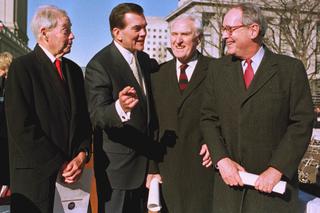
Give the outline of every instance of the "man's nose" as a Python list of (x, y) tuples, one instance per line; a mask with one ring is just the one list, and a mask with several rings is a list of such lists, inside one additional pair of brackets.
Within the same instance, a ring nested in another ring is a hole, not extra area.
[(74, 38), (75, 40), (75, 36), (72, 31), (69, 35), (69, 39), (73, 40)]

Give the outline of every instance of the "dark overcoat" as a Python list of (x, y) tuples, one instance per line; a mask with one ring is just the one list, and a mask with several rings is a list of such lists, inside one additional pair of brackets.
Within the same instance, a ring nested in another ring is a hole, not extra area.
[(84, 90), (83, 75), (80, 67), (70, 60), (66, 58), (62, 58), (62, 70), (66, 81), (61, 80), (55, 67), (48, 57), (40, 47), (36, 44), (35, 50), (14, 60), (10, 67), (6, 88), (5, 106), (8, 130), (10, 165), (10, 181), (12, 193), (11, 202), (11, 212), (52, 212), (53, 198), (57, 174), (63, 163), (72, 159), (83, 149), (90, 150), (91, 129)]
[(163, 64), (158, 72), (152, 75), (152, 81), (155, 104), (159, 123), (159, 138), (163, 154), (162, 159), (160, 159), (159, 166), (160, 173), (163, 179), (162, 189), (164, 201), (169, 213), (186, 213), (203, 212), (210, 213), (212, 208), (213, 178), (213, 168), (206, 168), (202, 166), (202, 158), (199, 154), (201, 146), (204, 143), (201, 135), (199, 126), (200, 120), (200, 109), (203, 91), (204, 91), (204, 81), (207, 74), (208, 64), (212, 59), (200, 55), (193, 74), (185, 91), (181, 94), (179, 89), (176, 71), (176, 61), (175, 59)]
[(301, 212), (298, 199), (297, 178), (297, 168), (310, 140), (313, 120), (313, 112), (310, 91), (305, 69), (301, 61), (287, 56), (274, 54), (267, 49), (260, 65), (248, 90), (245, 90), (241, 61), (231, 56), (224, 57), (210, 65), (206, 86), (202, 110), (201, 126), (205, 140), (210, 146), (214, 163), (225, 157), (229, 157), (244, 167), (250, 173), (260, 174), (270, 166), (275, 168), (283, 173), (283, 180), (288, 181), (286, 192), (282, 195), (273, 193), (269, 194), (261, 193), (249, 187), (239, 188), (227, 186), (217, 171), (215, 176), (214, 197), (214, 212), (226, 212), (230, 213), (237, 212), (277, 212), (286, 213)]

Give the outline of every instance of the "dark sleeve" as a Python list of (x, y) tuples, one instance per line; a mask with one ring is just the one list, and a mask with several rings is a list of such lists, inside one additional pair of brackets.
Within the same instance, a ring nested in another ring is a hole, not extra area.
[(290, 87), (290, 103), (289, 118), (287, 130), (284, 136), (276, 149), (273, 154), (269, 165), (277, 169), (283, 173), (286, 177), (291, 178), (297, 171), (298, 166), (305, 152), (311, 136), (313, 123), (313, 109), (311, 96), (310, 89), (305, 69), (301, 61), (295, 60), (291, 67), (291, 75), (287, 78), (291, 78)]
[(205, 86), (202, 103), (201, 110), (201, 115), (200, 126), (204, 139), (204, 143), (208, 145), (214, 165), (221, 159), (225, 157), (228, 157), (228, 153), (225, 145), (223, 137), (221, 135), (221, 130), (216, 101), (215, 92), (214, 75), (215, 69), (215, 65), (216, 61), (212, 61), (209, 66), (207, 77), (205, 82)]
[(29, 163), (37, 167), (40, 173), (54, 170), (60, 168), (64, 160), (62, 152), (58, 148), (45, 133), (42, 128), (39, 120), (36, 115), (34, 107), (33, 83), (27, 72), (26, 67), (21, 61), (14, 61), (10, 67), (6, 88), (5, 105), (9, 139), (9, 143), (13, 143), (14, 150), (10, 150), (10, 152), (14, 152), (13, 155), (18, 155), (23, 158), (21, 160), (27, 161), (21, 163)]
[(98, 60), (92, 59), (87, 66), (85, 76), (85, 87), (88, 104), (89, 113), (92, 124), (95, 127), (99, 127), (102, 129), (106, 129), (110, 128), (115, 127), (121, 128), (123, 125), (119, 116), (117, 113), (115, 106), (116, 99), (113, 96), (113, 86), (111, 80), (111, 78), (108, 73), (107, 67), (103, 67)]

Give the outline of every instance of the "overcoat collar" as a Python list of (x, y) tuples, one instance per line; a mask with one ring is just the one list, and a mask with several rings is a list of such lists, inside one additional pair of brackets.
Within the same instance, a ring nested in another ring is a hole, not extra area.
[[(52, 86), (53, 95), (56, 95), (58, 100), (59, 100), (64, 107), (65, 111), (67, 117), (70, 118), (70, 105), (68, 101), (68, 95), (66, 92), (66, 87), (65, 83), (67, 83), (61, 80), (57, 71), (54, 65), (48, 57), (38, 45), (36, 45), (34, 51), (36, 56), (39, 61), (38, 66), (40, 66), (40, 71), (41, 79), (43, 79), (51, 88)], [(65, 73), (68, 73), (68, 71), (63, 65), (62, 69), (64, 69)]]
[[(199, 53), (197, 65), (196, 65), (193, 73), (187, 87), (184, 91), (180, 96), (180, 98), (178, 102), (178, 110), (180, 110), (183, 104), (186, 100), (199, 86), (206, 76), (208, 67), (208, 63), (205, 62), (204, 56)], [(171, 78), (175, 78), (171, 80), (175, 81), (174, 82), (176, 92), (180, 94), (180, 91), (178, 83), (177, 74), (176, 76), (176, 60), (174, 60), (173, 67), (175, 71), (175, 72), (172, 72)]]
[(239, 97), (239, 101), (240, 101), (242, 105), (251, 97), (255, 94), (275, 75), (277, 71), (277, 62), (274, 58), (274, 54), (269, 50), (265, 46), (265, 54), (257, 71), (251, 83), (250, 87), (246, 90), (244, 85), (243, 76), (243, 72), (241, 64), (241, 60), (234, 57), (228, 57), (225, 66), (226, 66), (224, 74), (226, 78), (226, 81), (236, 96), (234, 97)]

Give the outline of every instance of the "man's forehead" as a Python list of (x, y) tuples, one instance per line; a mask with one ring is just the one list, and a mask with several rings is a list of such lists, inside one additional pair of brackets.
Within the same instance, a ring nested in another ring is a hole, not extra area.
[(233, 8), (231, 9), (225, 14), (223, 22), (226, 23), (224, 22), (233, 23), (240, 23), (241, 25), (242, 21), (242, 10), (238, 8)]
[(146, 20), (144, 15), (142, 14), (130, 13), (126, 13), (124, 17), (124, 20), (125, 26), (141, 24), (146, 24)]
[(71, 26), (71, 22), (69, 18), (66, 16), (62, 16), (58, 18), (58, 25), (63, 26)]
[(173, 23), (171, 27), (171, 32), (190, 33), (194, 32), (195, 31), (195, 27), (193, 23), (190, 21), (184, 20), (182, 21), (178, 21)]

